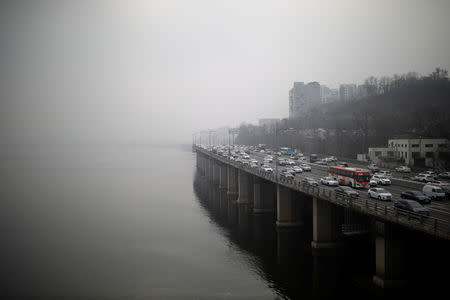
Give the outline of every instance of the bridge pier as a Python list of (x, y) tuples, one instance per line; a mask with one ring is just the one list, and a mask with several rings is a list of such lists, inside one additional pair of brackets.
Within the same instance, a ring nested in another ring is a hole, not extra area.
[(209, 181), (212, 181), (212, 167), (213, 167), (212, 165), (213, 163), (211, 158), (207, 158), (209, 159), (206, 159), (206, 176)]
[(311, 243), (311, 248), (315, 254), (325, 253), (328, 252), (327, 250), (339, 248), (340, 245), (337, 241), (339, 234), (340, 212), (339, 208), (327, 201), (314, 197), (313, 200), (313, 240)]
[(238, 196), (237, 203), (242, 204), (249, 204), (250, 202), (250, 188), (249, 190), (250, 182), (250, 175), (246, 172), (242, 170), (238, 169)]
[(295, 199), (295, 195), (294, 191), (289, 188), (283, 186), (279, 184), (277, 186), (277, 218), (276, 225), (279, 227), (291, 227), (302, 226), (301, 215), (301, 199)]
[(253, 181), (253, 213), (274, 213), (274, 203), (276, 198), (276, 194), (275, 185), (260, 178), (261, 177), (254, 176)]
[(219, 166), (219, 175), (220, 173), (219, 180), (219, 188), (222, 189), (226, 189), (227, 187), (227, 167), (225, 165), (221, 164)]
[(227, 193), (230, 197), (230, 198), (234, 200), (238, 193), (237, 174), (237, 169), (234, 167), (230, 165), (228, 165), (227, 170), (227, 178), (228, 176), (227, 185)]
[(375, 221), (375, 229), (376, 233), (375, 244), (376, 257), (375, 268), (376, 273), (373, 277), (373, 282), (378, 286), (384, 288), (392, 288), (405, 286), (406, 282), (403, 278), (404, 274), (404, 243), (401, 238), (401, 236), (397, 231), (397, 237), (395, 234), (395, 228), (393, 224), (387, 222)]
[(213, 165), (213, 184), (218, 185), (220, 181), (220, 167), (218, 162), (214, 160), (212, 161)]

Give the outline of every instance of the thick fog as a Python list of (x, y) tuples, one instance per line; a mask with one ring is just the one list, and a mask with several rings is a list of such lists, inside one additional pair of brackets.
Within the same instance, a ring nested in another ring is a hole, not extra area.
[(254, 122), (261, 118), (283, 118), (288, 116), (288, 92), (294, 81), (316, 81), (334, 88), (341, 83), (360, 83), (369, 75), (380, 76), (413, 71), (426, 75), (436, 67), (450, 69), (449, 1), (293, 1), (191, 0), (139, 1), (2, 1), (0, 14), (2, 24), (0, 47), (1, 90), (0, 143), (133, 143), (190, 142), (195, 131), (222, 126), (237, 126), (243, 121)]

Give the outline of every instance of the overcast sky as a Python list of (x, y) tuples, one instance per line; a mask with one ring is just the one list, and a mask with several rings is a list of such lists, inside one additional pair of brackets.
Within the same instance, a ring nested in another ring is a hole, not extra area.
[(193, 132), (205, 129), (256, 121), (260, 118), (288, 117), (288, 92), (294, 81), (316, 81), (334, 88), (341, 83), (361, 83), (366, 77), (398, 74), (413, 71), (426, 76), (437, 66), (450, 70), (450, 1), (383, 1), (290, 1), (236, 0), (92, 1), (2, 1), (0, 14), (2, 25), (0, 36), (1, 100), (0, 143), (73, 142), (138, 142), (142, 143), (175, 142), (191, 142)]

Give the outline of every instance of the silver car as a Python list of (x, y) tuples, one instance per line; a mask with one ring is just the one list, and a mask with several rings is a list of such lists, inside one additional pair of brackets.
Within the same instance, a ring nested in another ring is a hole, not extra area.
[(320, 180), (321, 184), (327, 185), (330, 186), (338, 186), (339, 184), (336, 178), (332, 177), (322, 177)]

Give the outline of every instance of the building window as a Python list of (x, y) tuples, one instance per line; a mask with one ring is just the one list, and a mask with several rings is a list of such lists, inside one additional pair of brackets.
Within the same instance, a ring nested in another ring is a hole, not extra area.
[(378, 157), (382, 155), (382, 152), (380, 151), (375, 151), (375, 156)]
[(409, 153), (405, 152), (405, 158), (407, 158), (407, 154)]
[(439, 144), (438, 147), (441, 148), (447, 148), (447, 145), (445, 144)]
[(425, 155), (427, 158), (433, 158), (434, 157), (433, 152), (426, 152)]
[(393, 157), (394, 156), (394, 152), (392, 151), (388, 151), (387, 154), (388, 157)]
[(412, 144), (411, 147), (414, 148), (418, 148), (419, 146), (419, 144)]
[(432, 145), (434, 144), (425, 144), (425, 147), (429, 148), (434, 146)]
[(418, 158), (420, 157), (420, 152), (412, 152), (412, 158), (415, 158), (413, 159)]

